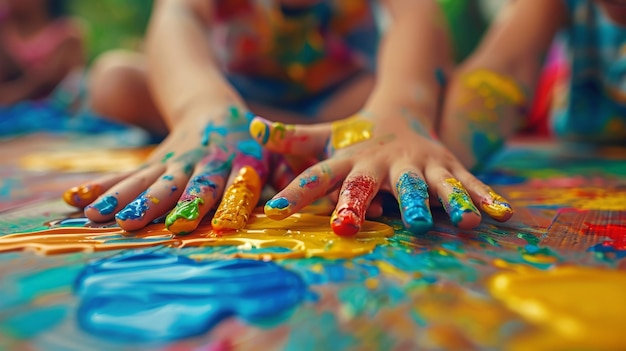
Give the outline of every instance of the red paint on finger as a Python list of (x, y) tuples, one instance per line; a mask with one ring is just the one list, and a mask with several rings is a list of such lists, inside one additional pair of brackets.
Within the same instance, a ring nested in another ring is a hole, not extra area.
[(349, 179), (345, 182), (340, 194), (336, 210), (331, 218), (331, 227), (336, 234), (342, 236), (352, 236), (358, 233), (364, 219), (364, 215), (370, 200), (373, 196), (376, 188), (376, 182), (372, 176), (360, 175)]

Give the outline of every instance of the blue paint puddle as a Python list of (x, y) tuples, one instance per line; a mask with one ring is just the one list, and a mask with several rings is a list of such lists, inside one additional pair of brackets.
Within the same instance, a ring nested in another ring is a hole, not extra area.
[(270, 262), (238, 259), (234, 260), (196, 262), (186, 257), (163, 253), (139, 253), (133, 252), (93, 262), (82, 271), (75, 283), (75, 291), (80, 299), (77, 320), (82, 329), (105, 338), (129, 341), (157, 341), (178, 339), (205, 333), (225, 319), (235, 316), (247, 322), (258, 324), (283, 320), (307, 297), (307, 286), (299, 275)]

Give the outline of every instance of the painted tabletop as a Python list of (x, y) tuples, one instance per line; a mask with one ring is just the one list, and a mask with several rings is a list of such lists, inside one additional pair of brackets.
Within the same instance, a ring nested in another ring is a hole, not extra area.
[[(280, 224), (257, 215), (245, 231), (229, 237), (212, 235), (207, 227), (187, 237), (173, 237), (158, 222), (142, 233), (124, 233), (111, 224), (95, 226), (59, 199), (63, 191), (104, 171), (126, 169), (140, 163), (147, 150), (121, 148), (112, 140), (36, 136), (3, 141), (0, 176), (0, 349), (89, 350), (112, 349), (210, 350), (279, 349), (284, 350), (529, 349), (619, 349), (624, 345), (621, 332), (626, 331), (626, 259), (626, 148), (559, 144), (547, 141), (512, 143), (480, 176), (511, 201), (517, 213), (505, 224), (486, 219), (476, 230), (461, 230), (450, 225), (443, 210), (434, 208), (435, 229), (418, 236), (403, 230), (396, 214), (372, 220), (354, 240), (328, 236), (328, 217), (307, 213)], [(97, 157), (103, 162), (79, 162)]]

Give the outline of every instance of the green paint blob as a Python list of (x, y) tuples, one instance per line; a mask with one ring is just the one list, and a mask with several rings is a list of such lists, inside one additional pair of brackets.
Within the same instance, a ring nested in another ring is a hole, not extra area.
[(168, 152), (163, 158), (161, 161), (161, 163), (165, 163), (171, 158), (174, 156), (174, 152)]
[(524, 240), (530, 245), (538, 245), (540, 241), (540, 239), (533, 235), (528, 233), (519, 233), (518, 232), (517, 237)]
[(191, 200), (179, 202), (176, 206), (175, 209), (170, 212), (166, 218), (165, 223), (167, 230), (172, 225), (179, 219), (184, 219), (190, 221), (196, 220), (199, 216), (199, 206), (204, 204), (204, 200), (197, 197)]

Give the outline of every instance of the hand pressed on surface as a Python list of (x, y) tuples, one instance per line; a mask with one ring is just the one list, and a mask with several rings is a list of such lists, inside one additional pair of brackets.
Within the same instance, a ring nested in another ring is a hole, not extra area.
[(143, 167), (131, 173), (106, 177), (67, 191), (64, 195), (66, 202), (77, 207), (85, 207), (85, 215), (94, 222), (103, 222), (115, 219), (122, 228), (128, 231), (137, 230), (169, 212), (166, 221), (167, 228), (174, 233), (181, 234), (193, 231), (205, 215), (222, 200), (212, 221), (213, 228), (219, 231), (243, 228), (259, 197), (263, 186), (268, 176), (269, 162), (269, 153), (261, 148), (247, 133), (252, 115), (239, 108), (232, 106), (218, 109), (201, 121), (189, 119), (182, 120), (170, 135), (154, 152)]
[(331, 218), (331, 226), (336, 234), (344, 236), (354, 235), (359, 231), (366, 211), (375, 195), (382, 189), (393, 193), (399, 203), (402, 218), (406, 228), (416, 233), (427, 231), (433, 223), (430, 207), (429, 194), (439, 198), (454, 225), (467, 229), (475, 227), (480, 223), (481, 215), (477, 206), (496, 220), (507, 221), (513, 213), (511, 206), (500, 196), (469, 173), (451, 153), (428, 133), (419, 121), (406, 110), (379, 109), (361, 113), (344, 120), (331, 123), (306, 126), (272, 123), (257, 116), (250, 125), (250, 133), (257, 141), (271, 151), (301, 156), (327, 153), (327, 159), (306, 169), (286, 187), (265, 204), (265, 212), (268, 217), (279, 220), (287, 217), (337, 187), (341, 186), (336, 208)]

